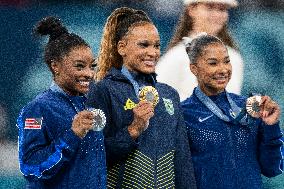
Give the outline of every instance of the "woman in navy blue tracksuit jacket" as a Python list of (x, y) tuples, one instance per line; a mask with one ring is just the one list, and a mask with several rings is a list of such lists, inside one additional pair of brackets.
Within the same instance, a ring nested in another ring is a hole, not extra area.
[[(126, 8), (119, 8), (114, 11), (109, 18), (105, 26), (100, 53), (98, 59), (99, 71), (98, 76), (100, 80), (97, 84), (92, 84), (87, 97), (87, 105), (93, 107), (100, 108), (106, 113), (107, 121), (104, 131), (105, 139), (108, 174), (107, 179), (107, 186), (111, 188), (196, 188), (193, 172), (190, 153), (183, 116), (180, 110), (179, 97), (176, 91), (171, 87), (156, 81), (155, 66), (160, 54), (160, 42), (159, 35), (156, 28), (148, 17), (143, 11)], [(155, 107), (151, 102), (139, 101), (138, 95), (142, 86), (153, 86), (157, 91), (160, 99)]]
[(191, 61), (190, 68), (194, 75), (197, 77), (198, 85), (191, 96), (182, 102), (191, 150), (197, 185), (198, 189), (262, 189), (262, 183), (261, 174), (269, 177), (273, 177), (282, 173), (283, 169), (283, 161), (281, 157), (281, 135), (279, 124), (280, 109), (278, 105), (267, 96), (258, 97), (261, 102), (260, 112), (249, 115), (246, 110), (246, 98), (238, 95), (227, 92), (225, 88), (230, 79), (232, 71), (230, 61), (226, 47), (218, 38), (208, 35), (200, 35), (187, 44), (187, 52)]
[(60, 20), (54, 17), (48, 17), (38, 23), (36, 30), (40, 35), (49, 35), (49, 41), (45, 48), (45, 60), (53, 75), (53, 81), (51, 87), (46, 91), (40, 94), (23, 108), (18, 118), (17, 123), (19, 131), (19, 157), (20, 169), (22, 173), (27, 180), (27, 188), (41, 189), (48, 188), (52, 189), (93, 188), (102, 189), (106, 188), (106, 177), (104, 141), (102, 132), (92, 131), (94, 115), (90, 111), (86, 111), (84, 105), (86, 98), (84, 94), (88, 91), (90, 82), (94, 76), (95, 60), (89, 45), (80, 37), (74, 34), (69, 33), (65, 27), (61, 24)]

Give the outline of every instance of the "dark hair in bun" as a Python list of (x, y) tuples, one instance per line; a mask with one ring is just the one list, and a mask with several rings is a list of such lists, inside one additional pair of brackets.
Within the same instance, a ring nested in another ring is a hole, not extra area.
[(68, 30), (63, 26), (59, 18), (53, 17), (47, 17), (45, 18), (39, 22), (35, 28), (35, 32), (40, 35), (50, 35), (50, 39), (55, 39), (60, 36), (64, 34), (68, 34)]
[(196, 63), (198, 58), (202, 55), (204, 48), (209, 45), (215, 43), (219, 43), (223, 45), (226, 49), (226, 47), (222, 41), (217, 37), (210, 35), (209, 35), (205, 33), (201, 33), (201, 34), (192, 39), (191, 38), (189, 42), (188, 40), (185, 45), (186, 47), (186, 51), (192, 65)]
[(67, 29), (62, 24), (59, 18), (53, 17), (54, 16), (51, 16), (44, 18), (40, 21), (39, 21), (34, 29), (35, 33), (42, 36), (47, 35), (49, 35), (49, 40), (45, 47), (44, 56), (45, 61), (51, 70), (52, 71), (51, 67), (51, 63), (54, 61), (61, 61), (65, 55), (67, 55), (72, 49), (76, 47), (83, 46), (90, 47), (81, 37), (75, 34), (71, 33), (69, 33)]

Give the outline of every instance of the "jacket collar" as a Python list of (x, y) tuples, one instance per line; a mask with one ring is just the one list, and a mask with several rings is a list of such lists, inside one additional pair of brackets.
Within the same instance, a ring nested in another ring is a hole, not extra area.
[[(121, 69), (119, 69), (112, 67), (107, 74), (105, 78), (107, 79), (120, 80), (130, 82), (121, 72)], [(134, 79), (142, 79), (149, 80), (149, 82), (151, 78), (151, 83), (155, 84), (157, 81), (156, 76), (158, 75), (155, 73), (148, 74), (140, 73), (137, 74), (131, 73)]]

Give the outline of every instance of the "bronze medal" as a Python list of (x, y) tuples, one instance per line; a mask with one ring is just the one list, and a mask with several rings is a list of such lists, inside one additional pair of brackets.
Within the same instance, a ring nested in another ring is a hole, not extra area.
[(255, 118), (259, 118), (260, 117), (260, 113), (261, 107), (260, 109), (261, 101), (261, 96), (255, 95), (257, 96), (253, 96), (247, 99), (246, 104), (246, 110), (248, 114)]

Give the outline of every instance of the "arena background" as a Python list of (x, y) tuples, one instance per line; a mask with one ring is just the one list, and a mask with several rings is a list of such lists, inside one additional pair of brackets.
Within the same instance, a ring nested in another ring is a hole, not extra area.
[[(98, 51), (104, 22), (113, 9), (122, 6), (127, 6), (144, 10), (150, 15), (160, 32), (162, 53), (170, 39), (182, 8), (182, 2), (178, 0), (122, 0), (56, 1), (16, 0), (0, 0), (0, 59), (1, 63), (0, 76), (1, 91), (0, 96), (0, 188), (24, 188), (24, 180), (18, 168), (17, 153), (17, 133), (16, 120), (20, 109), (38, 93), (48, 88), (51, 80), (51, 75), (43, 61), (42, 53), (45, 40), (32, 36), (32, 29), (35, 23), (44, 17), (51, 15), (60, 17), (69, 30), (78, 34), (89, 42), (96, 55)], [(230, 17), (229, 26), (238, 44), (245, 63), (245, 73), (242, 94), (246, 95), (252, 91), (269, 95), (280, 104), (283, 112), (284, 108), (284, 11), (284, 2), (280, 0), (242, 0), (239, 7), (230, 11)], [(264, 189), (284, 189), (284, 174), (271, 179), (264, 178)], [(284, 116), (282, 112), (281, 121), (281, 126), (284, 130)]]

